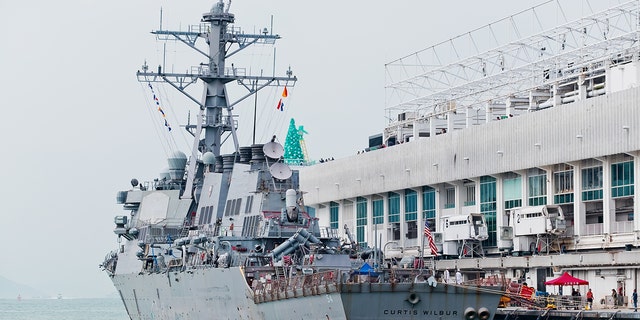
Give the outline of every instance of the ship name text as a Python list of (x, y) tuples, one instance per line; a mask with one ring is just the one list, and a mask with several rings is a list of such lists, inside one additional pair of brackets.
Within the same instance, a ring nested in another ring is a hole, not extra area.
[(454, 310), (428, 310), (406, 309), (384, 309), (383, 312), (384, 315), (421, 315), (428, 316), (426, 315), (437, 316), (455, 316), (459, 313)]

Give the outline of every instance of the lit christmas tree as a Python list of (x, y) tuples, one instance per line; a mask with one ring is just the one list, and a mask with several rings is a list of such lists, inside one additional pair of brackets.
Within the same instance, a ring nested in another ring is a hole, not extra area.
[(297, 129), (295, 124), (295, 120), (292, 118), (289, 126), (284, 148), (284, 158), (286, 163), (293, 164), (302, 164), (305, 160), (305, 159), (300, 142), (302, 138), (302, 132)]

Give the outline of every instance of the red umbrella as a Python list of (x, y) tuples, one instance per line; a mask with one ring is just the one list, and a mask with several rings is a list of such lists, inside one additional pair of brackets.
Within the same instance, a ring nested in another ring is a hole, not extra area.
[(589, 283), (588, 281), (577, 278), (576, 278), (572, 276), (566, 272), (564, 272), (564, 274), (557, 278), (545, 282), (545, 285), (557, 285), (562, 286), (583, 285), (588, 285)]

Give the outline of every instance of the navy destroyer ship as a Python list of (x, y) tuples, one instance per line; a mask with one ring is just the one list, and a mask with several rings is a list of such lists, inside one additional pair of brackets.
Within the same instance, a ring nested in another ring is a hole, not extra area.
[[(169, 169), (148, 183), (132, 179), (130, 190), (117, 192), (117, 201), (127, 213), (114, 218), (118, 248), (107, 255), (101, 266), (112, 280), (131, 319), (444, 319), (493, 319), (502, 291), (437, 281), (432, 271), (421, 262), (400, 269), (382, 265), (382, 250), (374, 248), (361, 248), (353, 241), (341, 241), (337, 229), (323, 228), (305, 205), (299, 185), (299, 173), (283, 162), (283, 148), (275, 137), (266, 143), (239, 148), (233, 106), (267, 86), (294, 86), (297, 79), (289, 70), (284, 76), (250, 76), (229, 65), (226, 59), (252, 44), (271, 43), (280, 38), (266, 30), (260, 34), (246, 34), (231, 26), (235, 19), (227, 4), (220, 0), (202, 17), (201, 25), (186, 32), (159, 30), (154, 35), (181, 41), (207, 58), (193, 73), (168, 73), (160, 68), (151, 72), (146, 65), (136, 74), (142, 83), (165, 82), (187, 96), (200, 107), (197, 124), (185, 126), (195, 139), (190, 156), (176, 150), (168, 159)], [(249, 92), (234, 102), (225, 85), (237, 82)], [(203, 100), (194, 99), (185, 91), (186, 87), (197, 82), (204, 84)], [(224, 142), (233, 143), (233, 153), (221, 155)], [(206, 49), (199, 49), (199, 40), (204, 40)]]

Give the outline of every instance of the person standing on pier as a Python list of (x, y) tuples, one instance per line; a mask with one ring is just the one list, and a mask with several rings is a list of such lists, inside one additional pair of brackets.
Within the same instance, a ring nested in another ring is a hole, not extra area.
[(634, 289), (632, 296), (632, 300), (634, 307), (634, 312), (637, 312), (637, 306), (638, 298), (637, 289)]
[(587, 292), (586, 295), (587, 302), (589, 309), (592, 309), (593, 297), (593, 293), (591, 289), (590, 287)]

